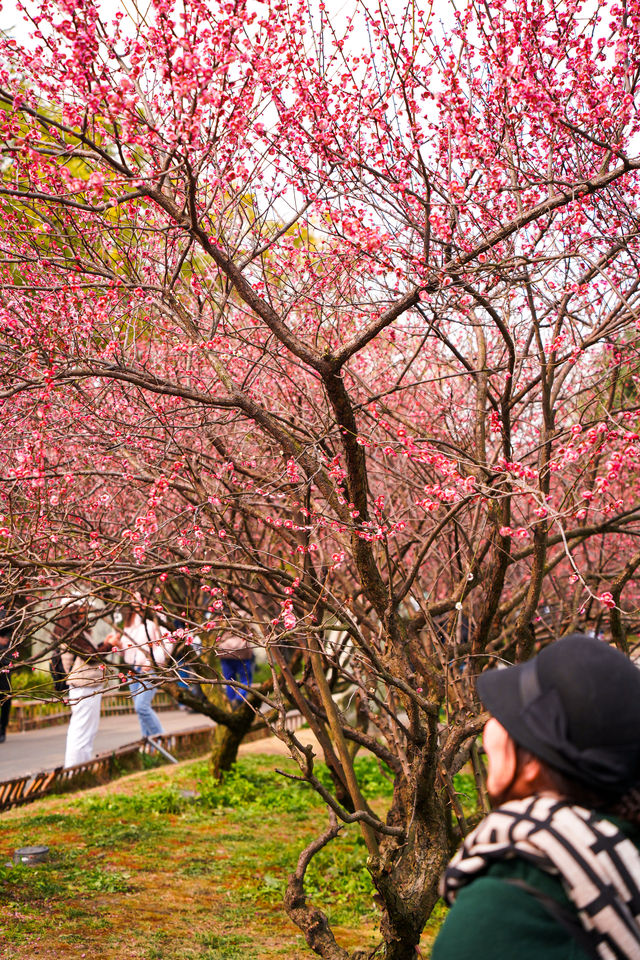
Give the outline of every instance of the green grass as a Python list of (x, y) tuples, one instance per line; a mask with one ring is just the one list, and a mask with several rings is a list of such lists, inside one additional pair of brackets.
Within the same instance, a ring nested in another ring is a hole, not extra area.
[(469, 816), (477, 812), (478, 806), (478, 801), (477, 790), (475, 780), (473, 775), (469, 773), (459, 773), (454, 776), (453, 781), (454, 787), (465, 816)]
[(130, 875), (113, 870), (106, 870), (98, 865), (87, 866), (78, 852), (53, 849), (49, 861), (35, 867), (18, 864), (0, 866), (0, 888), (3, 893), (13, 890), (13, 897), (23, 896), (27, 891), (33, 900), (49, 900), (53, 898), (71, 898), (92, 891), (110, 893), (125, 892), (130, 889)]
[[(275, 766), (293, 774), (296, 769), (291, 761), (265, 756), (244, 756), (220, 784), (211, 779), (206, 761), (160, 768), (126, 778), (92, 792), (47, 799), (4, 816), (0, 864), (10, 859), (16, 847), (46, 843), (52, 850), (49, 862), (35, 866), (0, 866), (0, 945), (0, 960), (74, 960), (97, 955), (104, 960), (282, 960), (310, 960), (314, 956), (285, 914), (281, 903), (288, 877), (305, 845), (326, 829), (326, 809), (316, 794), (305, 785), (276, 773)], [(377, 917), (371, 881), (366, 869), (367, 851), (357, 826), (349, 825), (310, 862), (305, 889), (311, 901), (325, 911), (346, 949), (375, 945)], [(362, 791), (376, 809), (383, 811), (391, 794), (390, 773), (368, 755), (355, 760)], [(459, 773), (454, 782), (466, 813), (474, 810), (475, 790), (472, 777)], [(444, 908), (438, 905), (426, 929), (427, 942), (441, 923)], [(316, 772), (328, 790), (333, 788), (327, 769), (318, 764)]]
[[(89, 793), (48, 799), (5, 816), (0, 861), (7, 861), (18, 846), (44, 844), (51, 848), (50, 861), (34, 866), (0, 866), (0, 943), (1, 960), (54, 960), (98, 955), (107, 960), (223, 960), (250, 957), (260, 960), (300, 960), (312, 957), (299, 932), (286, 918), (281, 903), (288, 873), (294, 869), (302, 847), (326, 828), (326, 810), (312, 789), (275, 772), (275, 765), (294, 773), (291, 761), (261, 756), (243, 757), (221, 784), (211, 780), (206, 761), (150, 771)], [(374, 913), (371, 884), (365, 868), (367, 854), (357, 827), (350, 826), (312, 862), (308, 874), (308, 892), (353, 946), (374, 938)], [(389, 795), (389, 779), (374, 760), (365, 757), (356, 761), (366, 794), (373, 799)], [(319, 768), (321, 778), (330, 787), (327, 771)]]

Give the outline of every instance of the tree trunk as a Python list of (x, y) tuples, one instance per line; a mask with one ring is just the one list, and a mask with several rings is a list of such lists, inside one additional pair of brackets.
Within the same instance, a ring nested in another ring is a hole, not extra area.
[(379, 892), (382, 905), (380, 932), (384, 945), (383, 960), (417, 960), (417, 947), (426, 922), (438, 898), (439, 879), (451, 855), (447, 816), (444, 806), (435, 796), (424, 811), (416, 811), (405, 846), (399, 855), (381, 862), (380, 871), (372, 870), (374, 883)]
[(244, 704), (232, 716), (232, 721), (227, 726), (219, 723), (215, 727), (209, 764), (212, 775), (217, 779), (221, 778), (225, 772), (231, 769), (236, 760), (239, 747), (254, 722), (255, 714), (249, 705)]

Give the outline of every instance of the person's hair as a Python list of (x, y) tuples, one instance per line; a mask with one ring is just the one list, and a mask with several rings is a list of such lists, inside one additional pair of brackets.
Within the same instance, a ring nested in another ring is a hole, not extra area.
[(588, 784), (564, 773), (549, 765), (530, 751), (516, 744), (516, 762), (519, 770), (530, 758), (535, 758), (541, 766), (543, 777), (547, 782), (548, 786), (570, 802), (602, 813), (620, 817), (640, 827), (640, 781), (623, 792), (611, 792)]
[(122, 625), (125, 629), (131, 625), (135, 619), (138, 614), (138, 611), (135, 606), (131, 605), (123, 608), (122, 611)]
[(66, 640), (75, 635), (83, 631), (87, 625), (87, 608), (79, 605), (68, 606), (56, 619), (54, 626), (54, 635), (57, 640)]

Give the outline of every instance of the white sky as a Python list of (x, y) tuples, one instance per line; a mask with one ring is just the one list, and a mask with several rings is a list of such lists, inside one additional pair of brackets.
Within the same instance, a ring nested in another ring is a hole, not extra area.
[[(369, 36), (362, 22), (362, 10), (368, 8), (373, 11), (377, 5), (376, 0), (323, 0), (325, 8), (324, 19), (329, 19), (336, 29), (336, 33), (340, 35), (347, 22), (359, 8), (360, 14), (355, 17), (353, 30), (350, 37), (349, 45), (357, 54), (369, 45)], [(16, 0), (0, 0), (0, 29), (8, 33), (18, 41), (23, 43), (28, 39), (29, 27), (22, 14), (16, 9)], [(134, 10), (136, 5), (142, 8), (150, 5), (149, 0), (95, 0), (97, 6), (103, 19), (108, 20), (119, 10), (126, 13), (130, 10)], [(431, 25), (436, 31), (438, 24), (451, 24), (455, 5), (451, 0), (423, 0), (422, 6), (428, 10), (430, 2), (435, 9)], [(318, 7), (320, 0), (307, 0), (314, 22), (321, 22)], [(39, 0), (22, 0), (26, 7), (36, 10), (39, 6)], [(397, 0), (400, 10), (406, 0)]]
[[(16, 8), (16, 0), (0, 0), (0, 29), (9, 32), (17, 39), (25, 39), (27, 28), (22, 15)], [(324, 0), (327, 13), (333, 19), (343, 23), (345, 19), (357, 6), (357, 0)], [(97, 0), (96, 4), (103, 17), (107, 18), (118, 10), (126, 11), (133, 8), (133, 4), (127, 0)], [(25, 4), (35, 9), (38, 5), (38, 0), (24, 0)], [(317, 7), (319, 0), (311, 0), (310, 6)]]

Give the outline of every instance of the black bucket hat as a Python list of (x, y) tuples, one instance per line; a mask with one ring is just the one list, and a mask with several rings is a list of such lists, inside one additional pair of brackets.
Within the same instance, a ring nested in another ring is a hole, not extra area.
[(514, 741), (563, 773), (597, 789), (618, 795), (640, 779), (640, 671), (624, 654), (600, 640), (580, 634), (573, 634), (549, 644), (531, 661), (504, 669), (490, 669), (477, 679), (477, 692), (484, 706), (505, 728)]

